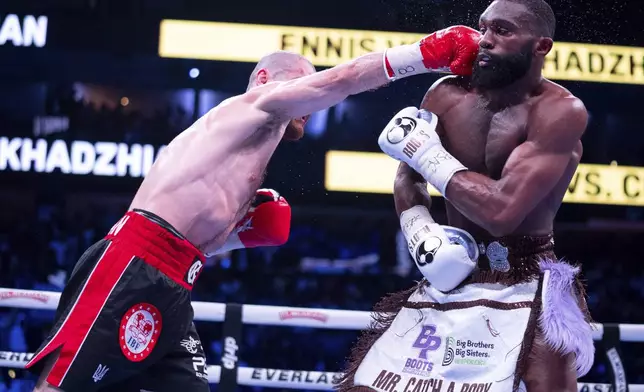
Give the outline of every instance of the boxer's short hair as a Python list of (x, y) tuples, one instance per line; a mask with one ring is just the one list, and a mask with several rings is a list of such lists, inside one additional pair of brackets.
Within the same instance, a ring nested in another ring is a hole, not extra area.
[(554, 38), (556, 25), (556, 19), (553, 11), (550, 5), (545, 0), (504, 0), (524, 5), (535, 19), (535, 26), (537, 29), (536, 33), (545, 37)]

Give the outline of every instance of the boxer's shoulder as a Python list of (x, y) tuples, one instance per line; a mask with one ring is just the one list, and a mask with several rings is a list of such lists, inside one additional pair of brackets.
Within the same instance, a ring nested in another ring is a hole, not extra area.
[(528, 124), (528, 128), (533, 130), (542, 137), (549, 138), (556, 135), (555, 139), (570, 137), (572, 139), (580, 138), (586, 128), (588, 120), (588, 113), (584, 104), (581, 100), (566, 89), (554, 83), (546, 81), (541, 92), (537, 97), (536, 101), (531, 107)]
[(439, 79), (430, 87), (425, 95), (421, 104), (421, 108), (428, 110), (440, 116), (448, 111), (452, 107), (460, 101), (463, 97), (469, 93), (469, 78), (455, 75), (448, 75)]
[(469, 77), (454, 75), (448, 75), (438, 79), (429, 89), (428, 92), (436, 91), (440, 91), (441, 93), (458, 94), (467, 94), (470, 90), (470, 79)]
[(533, 117), (540, 118), (545, 114), (550, 114), (545, 118), (566, 118), (572, 120), (584, 120), (587, 116), (587, 111), (583, 102), (564, 87), (550, 81), (545, 80), (543, 84), (542, 90), (539, 95), (535, 105), (533, 105)]

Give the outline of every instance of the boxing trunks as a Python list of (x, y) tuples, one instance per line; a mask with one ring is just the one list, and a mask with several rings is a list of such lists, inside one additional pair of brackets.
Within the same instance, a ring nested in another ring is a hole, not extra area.
[(575, 354), (577, 373), (580, 377), (589, 371), (594, 359), (594, 344), (583, 292), (577, 278), (579, 269), (554, 258), (552, 236), (511, 238), (480, 243), (478, 268), (464, 283), (454, 290), (444, 293), (423, 281), (412, 289), (385, 297), (376, 307), (375, 319), (371, 329), (365, 332), (354, 348), (346, 374), (340, 385), (339, 391), (423, 392), (434, 391), (460, 392), (465, 391), (505, 392), (521, 390), (523, 375), (530, 359), (530, 352), (538, 327), (552, 349)]
[(66, 392), (115, 391), (209, 391), (204, 353), (193, 320), (190, 292), (203, 266), (204, 255), (165, 221), (153, 214), (138, 209), (129, 212), (116, 223), (105, 237), (92, 246), (81, 256), (61, 296), (55, 316), (55, 324), (46, 340), (34, 355), (26, 367), (40, 374), (48, 356), (60, 349), (60, 354), (46, 378), (48, 383)]

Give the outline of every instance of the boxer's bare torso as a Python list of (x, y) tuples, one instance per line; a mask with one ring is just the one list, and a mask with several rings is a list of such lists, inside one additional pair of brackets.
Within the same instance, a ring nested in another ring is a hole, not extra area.
[[(516, 104), (505, 108), (491, 108), (483, 97), (469, 88), (467, 79), (459, 77), (446, 77), (441, 80), (428, 95), (421, 106), (437, 114), (439, 118), (439, 132), (443, 146), (471, 171), (483, 174), (495, 180), (500, 179), (507, 162), (514, 150), (528, 139), (529, 133), (541, 132), (542, 122), (539, 116), (546, 116), (563, 100), (575, 99), (568, 91), (545, 79), (533, 94)], [(565, 171), (551, 191), (529, 212), (525, 218), (511, 234), (522, 235), (537, 235), (546, 234), (552, 231), (554, 218), (561, 204), (567, 188), (581, 158), (582, 145), (580, 140), (574, 149), (569, 152), (569, 159)], [(446, 202), (448, 224), (469, 231), (475, 238), (481, 235), (488, 235), (485, 229), (470, 220), (450, 203)], [(538, 185), (527, 183), (528, 187)]]
[[(472, 172), (479, 173), (507, 186), (526, 187), (519, 192), (484, 188), (485, 181), (464, 181), (455, 188), (462, 193), (452, 193), (453, 203), (446, 202), (448, 224), (468, 231), (475, 237), (495, 235), (487, 229), (494, 227), (484, 221), (495, 219), (493, 215), (480, 212), (487, 205), (467, 201), (468, 195), (465, 191), (482, 195), (495, 193), (544, 195), (534, 206), (525, 206), (527, 214), (513, 229), (506, 228), (502, 235), (537, 235), (551, 233), (553, 222), (569, 183), (579, 163), (582, 152), (581, 135), (585, 127), (585, 110), (582, 103), (564, 88), (544, 79), (528, 97), (517, 97), (517, 102), (500, 109), (491, 108), (490, 102), (470, 87), (467, 78), (447, 77), (438, 81), (427, 94), (421, 106), (437, 114), (440, 120), (437, 130), (446, 149)], [(529, 360), (523, 379), (529, 392), (562, 391), (576, 391), (575, 354), (562, 355), (548, 345), (540, 328), (538, 327), (529, 356)], [(424, 180), (404, 165), (400, 165), (395, 193), (398, 214), (416, 204), (432, 205), (426, 192)], [(458, 196), (461, 208), (467, 211), (470, 219), (454, 205)], [(526, 149), (526, 142), (540, 146)], [(542, 184), (555, 184), (544, 190)], [(509, 177), (515, 178), (510, 182), (502, 182)], [(540, 168), (528, 167), (533, 165), (544, 165)], [(559, 122), (553, 127), (552, 118)], [(568, 130), (570, 134), (560, 135)], [(459, 181), (455, 176), (452, 181)]]
[(251, 201), (262, 182), (267, 164), (281, 140), (290, 121), (337, 104), (350, 95), (377, 88), (389, 82), (382, 68), (382, 53), (371, 53), (351, 62), (317, 73), (313, 67), (303, 67), (291, 81), (273, 82), (253, 88), (246, 93), (226, 100), (205, 115), (173, 140), (161, 154), (145, 178), (130, 207), (150, 211), (167, 221), (203, 252), (207, 254), (220, 248), (238, 221), (247, 211)]
[(131, 208), (140, 208), (159, 215), (206, 253), (221, 246), (237, 221), (246, 213), (249, 203), (262, 182), (267, 164), (283, 136), (289, 119), (277, 118), (257, 108), (254, 101), (276, 84), (261, 87), (251, 93), (230, 98), (206, 114), (174, 139), (161, 154), (149, 172), (131, 204)]

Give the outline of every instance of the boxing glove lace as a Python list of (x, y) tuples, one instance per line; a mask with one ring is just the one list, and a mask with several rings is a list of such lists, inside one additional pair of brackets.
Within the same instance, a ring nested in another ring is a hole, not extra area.
[(391, 81), (401, 78), (423, 73), (440, 71), (449, 72), (458, 75), (471, 75), (474, 63), (479, 50), (480, 32), (465, 26), (453, 26), (433, 33), (413, 44), (397, 46), (386, 50), (384, 54), (384, 65), (387, 76)]
[(246, 248), (253, 248), (263, 246), (279, 246), (286, 243), (290, 234), (291, 208), (287, 201), (274, 190), (270, 189), (258, 189), (256, 195), (248, 211), (243, 218), (239, 220), (223, 246), (216, 251), (207, 255), (220, 254), (230, 250)]

